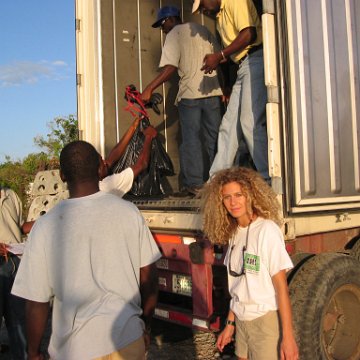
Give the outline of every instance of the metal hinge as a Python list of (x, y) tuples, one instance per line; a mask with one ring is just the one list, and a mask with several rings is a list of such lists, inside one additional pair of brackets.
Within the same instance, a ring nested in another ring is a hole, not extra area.
[(81, 86), (81, 82), (82, 76), (81, 74), (76, 74), (76, 84), (77, 86)]
[(75, 19), (75, 27), (76, 31), (80, 31), (80, 26), (81, 20), (79, 19)]

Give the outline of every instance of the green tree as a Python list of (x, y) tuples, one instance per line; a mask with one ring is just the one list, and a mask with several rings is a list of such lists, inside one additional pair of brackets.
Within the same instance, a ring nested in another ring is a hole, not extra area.
[(34, 139), (34, 143), (44, 150), (38, 153), (31, 153), (21, 160), (12, 160), (9, 155), (5, 157), (5, 162), (0, 164), (0, 185), (4, 187), (8, 187), (12, 189), (18, 194), (22, 201), (25, 208), (26, 213), (28, 193), (28, 186), (34, 179), (36, 174), (40, 171), (59, 168), (59, 157), (61, 149), (68, 143), (78, 139), (78, 130), (77, 119), (73, 114), (66, 117), (58, 117), (51, 121), (48, 125), (50, 132), (46, 137), (40, 135)]
[(61, 150), (66, 144), (79, 138), (78, 131), (78, 123), (77, 119), (74, 115), (70, 115), (66, 117), (57, 117), (47, 125), (51, 132), (45, 137), (41, 135), (34, 138), (34, 143), (42, 149), (47, 153), (50, 159), (54, 158), (59, 159), (60, 154)]
[(31, 182), (33, 178), (32, 174), (29, 174), (23, 165), (21, 161), (11, 161), (8, 157), (5, 163), (0, 164), (0, 183), (1, 187), (7, 187), (13, 189), (20, 197), (24, 205), (26, 202), (26, 196), (28, 188), (29, 183)]

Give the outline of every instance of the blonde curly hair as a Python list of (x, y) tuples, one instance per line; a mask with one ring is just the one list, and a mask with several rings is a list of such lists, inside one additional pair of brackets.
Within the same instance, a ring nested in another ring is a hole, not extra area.
[(217, 172), (203, 188), (200, 193), (201, 199), (201, 209), (204, 215), (204, 232), (212, 243), (216, 244), (225, 245), (236, 231), (238, 224), (235, 218), (230, 215), (223, 204), (222, 197), (222, 191), (223, 185), (233, 182), (238, 183), (247, 200), (247, 207), (250, 217), (254, 214), (263, 218), (272, 220), (281, 227), (282, 219), (280, 209), (280, 205), (276, 198), (276, 194), (272, 189), (264, 180), (259, 173), (249, 168), (237, 167), (231, 168)]

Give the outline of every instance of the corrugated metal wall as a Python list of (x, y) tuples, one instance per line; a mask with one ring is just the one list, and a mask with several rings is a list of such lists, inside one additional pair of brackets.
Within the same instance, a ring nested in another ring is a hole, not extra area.
[(289, 85), (286, 96), (290, 95), (287, 117), (290, 139), (292, 175), (294, 194), (292, 206), (296, 207), (346, 202), (355, 202), (360, 200), (360, 165), (359, 158), (360, 108), (360, 2), (356, 0), (286, 0), (286, 24), (283, 24), (289, 46), (286, 52), (288, 57), (288, 78), (284, 82)]

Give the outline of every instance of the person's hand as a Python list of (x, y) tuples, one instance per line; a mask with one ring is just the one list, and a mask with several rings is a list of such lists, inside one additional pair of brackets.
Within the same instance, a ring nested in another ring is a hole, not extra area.
[(227, 86), (227, 87), (222, 88), (223, 95), (222, 96), (222, 101), (226, 106), (229, 103), (230, 97), (231, 96), (232, 88)]
[[(209, 73), (210, 74), (216, 69), (222, 59), (222, 57), (221, 53), (217, 53), (213, 53), (215, 54), (206, 54), (203, 60), (203, 65), (201, 69), (201, 70), (205, 72), (205, 74)], [(219, 55), (219, 54), (220, 54), (220, 58)]]
[(146, 136), (150, 137), (152, 139), (156, 137), (157, 133), (156, 129), (151, 125), (147, 127), (143, 130), (143, 134)]
[(216, 345), (220, 352), (222, 352), (225, 346), (230, 343), (233, 339), (233, 335), (235, 330), (235, 327), (231, 325), (227, 325), (224, 329), (220, 334), (217, 339)]
[(145, 344), (145, 351), (148, 351), (150, 346), (151, 339), (150, 332), (148, 331), (144, 331), (143, 336)]
[(35, 354), (28, 354), (28, 355), (27, 359), (30, 360), (45, 360), (45, 358), (43, 354), (39, 353)]
[(230, 99), (231, 98), (224, 95), (222, 95), (221, 97), (221, 101), (226, 107), (228, 104)]
[(0, 243), (0, 256), (4, 256), (7, 260), (8, 252), (8, 245), (4, 243)]
[(142, 93), (140, 95), (141, 100), (145, 103), (149, 102), (152, 94), (152, 90), (150, 88), (146, 87)]
[(299, 358), (299, 353), (297, 345), (295, 339), (292, 337), (288, 339), (282, 339), (280, 350), (280, 359), (283, 360), (298, 360)]

